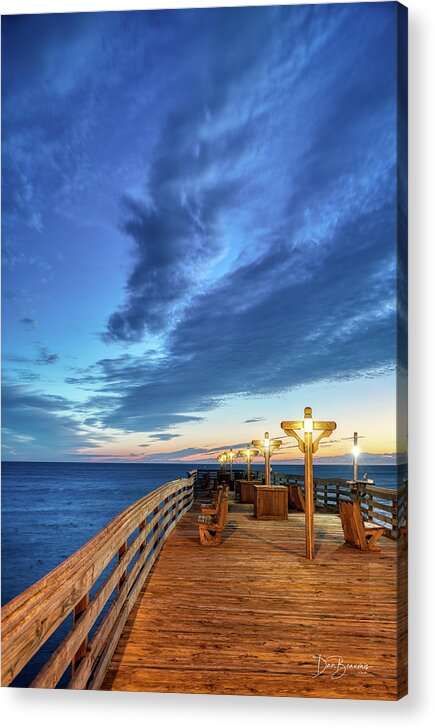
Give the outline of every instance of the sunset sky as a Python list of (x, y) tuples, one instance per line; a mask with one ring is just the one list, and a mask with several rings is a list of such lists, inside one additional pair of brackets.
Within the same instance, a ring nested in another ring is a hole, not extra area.
[[(3, 107), (3, 458), (7, 460), (78, 461), (213, 462), (220, 449), (240, 446), (265, 433), (281, 437), (280, 420), (302, 418), (304, 405), (312, 406), (315, 418), (337, 420), (337, 430), (319, 451), (319, 462), (346, 462), (354, 430), (361, 434), (362, 462), (392, 463), (396, 452), (396, 50), (396, 3), (21, 16), (2, 18)], [(286, 438), (279, 459), (290, 460), (301, 455)]]

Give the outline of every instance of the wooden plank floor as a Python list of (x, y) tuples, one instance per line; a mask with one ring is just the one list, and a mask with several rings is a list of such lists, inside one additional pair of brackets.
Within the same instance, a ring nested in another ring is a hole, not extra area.
[[(360, 552), (344, 545), (340, 521), (338, 515), (317, 513), (315, 519), (317, 548), (315, 561), (309, 563), (304, 556), (304, 515), (299, 513), (290, 514), (287, 521), (261, 522), (252, 519), (252, 507), (232, 503), (223, 544), (218, 549), (199, 546), (196, 524), (197, 506), (184, 516), (169, 538), (127, 622), (103, 684), (105, 690), (284, 696), (334, 697), (394, 700), (406, 692), (405, 680), (398, 675), (398, 649), (406, 656), (405, 637), (399, 639), (398, 633), (406, 629), (405, 582), (398, 590), (397, 543), (385, 537), (380, 540), (381, 552)], [(339, 677), (343, 670), (330, 667), (317, 677), (318, 654), (336, 664), (338, 657), (351, 666)], [(407, 560), (403, 557), (401, 568), (405, 569)]]

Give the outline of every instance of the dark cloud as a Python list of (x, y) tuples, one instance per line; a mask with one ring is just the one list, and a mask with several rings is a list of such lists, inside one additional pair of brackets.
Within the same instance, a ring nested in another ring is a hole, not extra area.
[[(149, 431), (200, 418), (230, 395), (285, 393), (304, 384), (374, 375), (393, 366), (395, 350), (394, 272), (389, 273), (389, 236), (393, 236), (391, 204), (386, 202), (382, 208), (368, 212), (354, 210), (354, 218), (335, 226), (325, 246), (320, 250), (312, 243), (290, 250), (278, 243), (259, 259), (227, 276), (226, 281), (198, 297), (193, 307), (186, 312), (169, 338), (167, 355), (162, 361), (150, 362), (139, 358), (102, 360), (93, 372), (103, 392), (91, 400), (90, 405), (101, 409), (101, 417), (106, 426), (139, 431)], [(274, 344), (262, 346), (260, 332), (267, 332), (266, 341)], [(253, 289), (253, 282), (262, 279), (260, 290)], [(356, 269), (362, 285), (354, 286)], [(225, 331), (225, 336), (216, 336), (215, 331)]]
[[(252, 46), (241, 41), (234, 59), (234, 79), (228, 81), (228, 59), (222, 60), (222, 90), (217, 76), (216, 99), (209, 101), (224, 131), (205, 144), (208, 116), (201, 96), (169, 120), (150, 173), (148, 203), (129, 201), (126, 229), (135, 242), (135, 263), (127, 285), (127, 304), (110, 318), (108, 338), (137, 341), (144, 331), (168, 330), (164, 357), (154, 361), (139, 358), (101, 361), (94, 371), (102, 393), (92, 399), (107, 426), (146, 431), (200, 418), (231, 395), (288, 393), (291, 389), (310, 383), (376, 375), (393, 367), (396, 354), (396, 255), (394, 61), (385, 62), (386, 15), (373, 32), (359, 35), (356, 43), (339, 33), (346, 11), (331, 28), (320, 10), (309, 18), (301, 14), (307, 45), (293, 58), (293, 77), (275, 28), (267, 41), (253, 20), (246, 32), (250, 41), (256, 36), (269, 62), (281, 58), (275, 66), (252, 58)], [(240, 235), (239, 220), (249, 221), (249, 238), (238, 240), (239, 253), (229, 271), (204, 286), (192, 266), (202, 269), (221, 249), (216, 225), (227, 215), (233, 236)], [(286, 132), (284, 140), (278, 127), (271, 130), (273, 102), (266, 68), (274, 77), (282, 105), (304, 103), (311, 130), (299, 140), (304, 148), (282, 146), (296, 131), (287, 117), (282, 119)], [(249, 126), (245, 114), (227, 116), (235, 87), (242, 99), (245, 86), (251, 94), (255, 77), (258, 104)], [(267, 165), (287, 185), (265, 196)], [(360, 27), (370, 27), (369, 15), (362, 14)], [(268, 123), (258, 117), (264, 102)], [(305, 72), (313, 87), (307, 96)], [(230, 141), (240, 131), (238, 144)], [(261, 150), (268, 149), (268, 163)], [(338, 47), (348, 60), (344, 64)]]
[[(261, 116), (255, 92), (264, 86), (265, 75), (282, 36), (276, 10), (251, 8), (207, 14), (190, 14), (189, 59), (201, 58), (200, 64), (188, 70), (189, 93), (168, 116), (150, 169), (145, 201), (125, 196), (123, 200), (124, 216), (122, 227), (133, 243), (133, 268), (126, 285), (126, 302), (108, 318), (105, 341), (139, 341), (145, 332), (160, 332), (173, 324), (175, 316), (192, 295), (192, 288), (206, 282), (211, 264), (225, 253), (228, 243), (222, 228), (226, 217), (237, 217), (247, 198), (250, 178), (246, 170), (256, 147), (260, 144), (262, 131), (256, 123), (256, 116)], [(296, 52), (288, 49), (287, 61), (295, 55), (294, 73), (299, 72)], [(289, 18), (283, 13), (283, 22), (288, 24)], [(237, 111), (230, 105), (238, 105)]]
[(36, 361), (37, 364), (47, 365), (56, 364), (59, 360), (59, 355), (51, 352), (44, 347), (40, 348), (39, 355)]
[[(184, 120), (178, 115), (170, 120), (161, 146), (166, 152), (157, 159), (151, 174), (150, 191), (153, 201), (147, 204), (125, 197), (124, 201), (125, 219), (123, 227), (134, 243), (134, 267), (127, 283), (127, 304), (111, 315), (103, 338), (108, 341), (113, 340), (133, 341), (140, 340), (144, 332), (159, 333), (170, 324), (178, 306), (188, 299), (193, 280), (203, 279), (211, 262), (223, 252), (223, 244), (218, 235), (219, 218), (223, 211), (227, 212), (237, 204), (240, 181), (230, 178), (208, 187), (204, 184), (201, 189), (197, 188), (198, 165), (205, 163), (192, 150), (192, 139), (197, 133), (199, 119), (187, 112)], [(184, 178), (180, 170), (172, 168), (174, 157), (179, 164), (185, 153), (189, 157), (183, 166)], [(173, 147), (177, 141), (188, 148), (188, 152)], [(189, 125), (185, 137), (180, 135), (180, 129)], [(195, 183), (189, 181), (189, 175)]]
[(196, 455), (200, 455), (209, 452), (205, 449), (201, 448), (188, 447), (180, 450), (169, 453), (156, 453), (149, 455), (144, 456), (143, 459), (146, 462), (162, 462), (175, 461), (189, 456)]
[(18, 369), (14, 369), (14, 376), (15, 380), (21, 383), (31, 383), (36, 382), (41, 380), (41, 376), (40, 374), (29, 369), (20, 369), (16, 368)]
[(9, 354), (3, 354), (2, 359), (7, 362), (14, 364), (28, 364), (33, 362), (33, 360), (29, 357), (23, 355), (11, 354), (13, 353)]
[(20, 322), (25, 326), (31, 329), (35, 329), (37, 324), (36, 319), (31, 317), (24, 317), (20, 319)]
[(172, 433), (155, 433), (148, 436), (151, 438), (160, 441), (168, 441), (181, 436), (180, 434)]
[(244, 420), (243, 423), (254, 423), (259, 422), (265, 420), (265, 418), (263, 417), (254, 417), (256, 418), (252, 418)]
[(73, 415), (73, 404), (64, 397), (44, 394), (29, 390), (26, 386), (14, 384), (4, 384), (2, 394), (3, 440), (5, 459), (14, 459), (17, 455), (28, 460), (63, 460), (66, 454), (71, 455), (77, 447), (92, 447), (96, 444), (87, 436), (80, 424)]

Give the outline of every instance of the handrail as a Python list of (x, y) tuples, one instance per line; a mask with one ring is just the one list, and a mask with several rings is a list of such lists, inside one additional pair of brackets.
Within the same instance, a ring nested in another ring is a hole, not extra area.
[[(399, 537), (401, 527), (407, 522), (407, 494), (408, 482), (404, 481), (397, 489), (391, 489), (385, 488), (361, 481), (354, 482), (340, 478), (320, 478), (314, 477), (314, 495), (316, 507), (324, 508), (331, 512), (339, 512), (339, 500), (354, 497), (359, 501), (363, 518), (385, 527), (385, 535), (395, 539)], [(271, 484), (298, 484), (304, 491), (305, 475), (293, 475), (285, 473), (271, 472)], [(264, 472), (251, 470), (251, 479), (264, 479)]]
[[(72, 678), (68, 687), (77, 689), (98, 688), (101, 684), (128, 615), (163, 544), (183, 513), (191, 507), (196, 474), (192, 473), (189, 478), (179, 479), (165, 484), (127, 508), (82, 547), (48, 574), (2, 607), (2, 686), (8, 686), (48, 639), (69, 615), (73, 614), (73, 626), (35, 678), (30, 686), (51, 688), (56, 686), (70, 664), (72, 665)], [(117, 554), (117, 562), (94, 596), (90, 594), (92, 587)], [(90, 640), (88, 634), (116, 589), (116, 597)]]

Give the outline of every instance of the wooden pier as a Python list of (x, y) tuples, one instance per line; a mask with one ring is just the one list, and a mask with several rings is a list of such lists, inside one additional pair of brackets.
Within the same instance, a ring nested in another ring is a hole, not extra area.
[[(406, 544), (403, 539), (381, 538), (379, 552), (362, 552), (345, 545), (340, 520), (336, 513), (316, 512), (316, 559), (310, 563), (305, 557), (304, 513), (290, 512), (287, 521), (255, 521), (252, 506), (231, 502), (228, 522), (220, 548), (201, 548), (196, 524), (201, 493), (193, 500), (194, 478), (165, 486), (164, 499), (154, 493), (149, 496), (147, 524), (139, 508), (132, 526), (140, 516), (142, 528), (134, 538), (123, 550), (116, 544), (120, 566), (117, 573), (119, 595), (92, 638), (88, 639), (92, 607), (101, 592), (88, 601), (89, 581), (71, 594), (63, 613), (75, 611), (75, 625), (32, 685), (52, 688), (73, 660), (74, 668), (69, 687), (135, 691), (374, 699), (395, 700), (406, 693)], [(29, 655), (34, 653), (43, 630), (34, 591), (27, 600), (22, 594), (3, 609), (3, 684), (8, 684)], [(144, 557), (131, 578), (123, 556), (152, 542), (151, 560)], [(50, 574), (38, 590), (39, 604), (50, 581)], [(47, 606), (57, 604), (52, 590)], [(47, 613), (45, 622), (59, 623)], [(135, 581), (144, 567), (142, 583)], [(24, 608), (28, 618), (23, 627)]]

